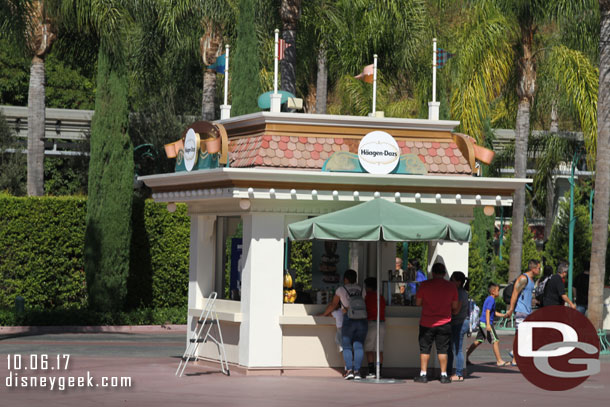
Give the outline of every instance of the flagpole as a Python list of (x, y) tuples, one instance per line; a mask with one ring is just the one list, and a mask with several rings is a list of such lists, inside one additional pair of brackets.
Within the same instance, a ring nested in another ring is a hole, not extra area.
[(278, 75), (279, 53), (279, 29), (275, 29), (274, 63), (274, 89), (273, 94), (270, 95), (270, 112), (280, 113), (281, 109), (281, 94), (278, 94), (277, 84), (278, 80)]
[(229, 53), (230, 47), (227, 43), (226, 47), (225, 64), (224, 90), (224, 105), (228, 105), (228, 86), (229, 66)]
[(278, 65), (279, 59), (278, 61), (279, 55), (278, 55), (279, 33), (279, 29), (275, 29), (275, 37), (274, 58), (274, 94), (277, 94), (277, 90), (278, 70)]
[(429, 113), (428, 120), (439, 120), (440, 102), (436, 102), (436, 80), (437, 58), (437, 41), (435, 37), (433, 40), (433, 72), (432, 95), (432, 101), (428, 103), (429, 109)]
[(220, 106), (221, 120), (228, 119), (230, 118), (231, 105), (228, 105), (228, 91), (229, 83), (228, 79), (229, 73), (229, 53), (230, 47), (227, 43), (226, 48), (225, 61), (224, 84), (224, 104)]
[(376, 90), (377, 84), (376, 86), (377, 78), (377, 61), (378, 55), (374, 53), (374, 62), (373, 83), (373, 90), (372, 115), (375, 116), (376, 110)]
[(432, 98), (432, 102), (436, 102), (436, 79), (437, 59), (437, 40), (435, 37), (433, 40), (433, 79)]

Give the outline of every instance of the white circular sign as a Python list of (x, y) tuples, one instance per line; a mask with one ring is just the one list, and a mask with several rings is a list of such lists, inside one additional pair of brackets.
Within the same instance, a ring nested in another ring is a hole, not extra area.
[(375, 174), (387, 174), (393, 171), (399, 162), (400, 156), (400, 150), (396, 141), (391, 135), (383, 131), (374, 131), (367, 134), (360, 142), (358, 149), (358, 155), (360, 163), (367, 172)]
[(197, 162), (200, 140), (199, 136), (193, 129), (189, 129), (186, 134), (184, 144), (184, 153), (185, 169), (190, 172), (193, 169)]

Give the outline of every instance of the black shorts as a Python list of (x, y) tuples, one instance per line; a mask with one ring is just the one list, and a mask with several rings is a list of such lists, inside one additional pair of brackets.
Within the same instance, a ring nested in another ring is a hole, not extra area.
[(480, 323), (475, 341), (479, 342), (483, 342), (487, 341), (491, 344), (495, 344), (494, 343), (499, 341), (498, 336), (492, 323), (491, 327), (491, 331), (487, 331), (486, 328), (486, 324), (482, 323)]
[(430, 354), (433, 342), (436, 344), (436, 349), (438, 354), (447, 354), (449, 348), (451, 337), (451, 324), (449, 323), (435, 327), (425, 327), (420, 325), (419, 330), (419, 338), (420, 354)]

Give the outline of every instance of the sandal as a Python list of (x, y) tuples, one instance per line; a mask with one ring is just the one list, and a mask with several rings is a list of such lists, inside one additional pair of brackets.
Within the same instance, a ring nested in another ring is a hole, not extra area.
[(506, 361), (500, 364), (497, 363), (496, 366), (499, 367), (506, 367), (511, 366), (511, 362)]
[(462, 382), (464, 381), (464, 377), (462, 376), (454, 375), (451, 377), (451, 381), (454, 382)]

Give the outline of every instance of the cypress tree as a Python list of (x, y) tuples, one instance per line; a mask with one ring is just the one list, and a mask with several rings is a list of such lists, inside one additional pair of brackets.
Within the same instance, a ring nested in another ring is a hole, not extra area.
[(234, 116), (242, 115), (259, 111), (257, 100), (258, 96), (262, 93), (259, 80), (260, 62), (258, 54), (259, 48), (255, 25), (255, 17), (257, 0), (239, 0), (239, 14), (237, 28), (237, 35), (235, 55), (231, 62), (232, 76), (232, 108)]
[(134, 167), (132, 144), (127, 131), (129, 118), (128, 99), (128, 72), (120, 50), (114, 49), (110, 52), (108, 45), (103, 41), (98, 54), (98, 73), (95, 112), (92, 122), (90, 145), (89, 190), (86, 220), (87, 224), (85, 242), (85, 267), (90, 308), (107, 311), (121, 309), (124, 305), (127, 289), (126, 281), (129, 269), (129, 257), (131, 234), (131, 219)]

